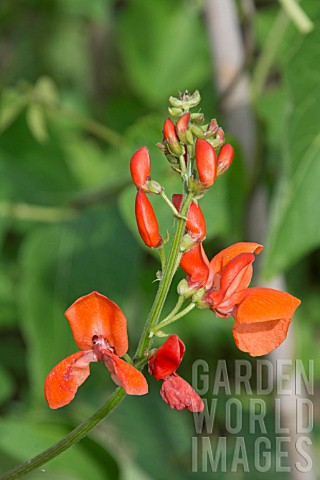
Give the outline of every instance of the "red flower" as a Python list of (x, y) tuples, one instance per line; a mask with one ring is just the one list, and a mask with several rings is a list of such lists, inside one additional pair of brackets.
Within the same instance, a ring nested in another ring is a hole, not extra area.
[(130, 163), (130, 168), (132, 179), (136, 187), (144, 189), (146, 185), (146, 182), (150, 179), (151, 165), (149, 152), (147, 147), (143, 146), (136, 151), (132, 157)]
[(142, 395), (148, 393), (148, 385), (142, 373), (120, 358), (126, 353), (128, 348), (127, 325), (126, 319), (121, 309), (111, 300), (97, 292), (93, 292), (80, 298), (70, 306), (65, 315), (70, 325), (75, 342), (81, 350), (63, 360), (53, 368), (46, 378), (45, 385), (45, 396), (50, 408), (56, 409), (68, 404), (73, 400), (78, 388), (90, 374), (89, 363), (94, 362), (103, 362), (110, 372), (114, 382), (123, 387), (127, 394), (136, 395)]
[(211, 144), (207, 141), (201, 138), (197, 138), (195, 148), (195, 156), (198, 173), (200, 182), (205, 188), (209, 188), (213, 184), (216, 179), (217, 173), (217, 159), (215, 150)]
[[(206, 225), (204, 217), (202, 211), (200, 207), (196, 202), (192, 202), (189, 208), (187, 216), (188, 219), (186, 223), (186, 228), (191, 237), (195, 239), (199, 242), (205, 239), (206, 235)], [(180, 211), (182, 203), (183, 198), (183, 194), (173, 194), (172, 201), (177, 210)]]
[(148, 364), (150, 374), (154, 376), (158, 380), (164, 380), (160, 392), (164, 401), (173, 409), (180, 410), (186, 409), (193, 412), (199, 412), (204, 409), (204, 405), (200, 397), (193, 389), (190, 384), (183, 379), (175, 372), (182, 360), (185, 350), (185, 346), (177, 335), (171, 335), (149, 360)]
[(301, 302), (290, 294), (273, 289), (256, 287), (248, 288), (252, 275), (252, 263), (254, 259), (254, 253), (259, 254), (264, 246), (251, 242), (241, 242), (224, 249), (209, 262), (201, 243), (183, 255), (180, 265), (188, 275), (188, 283), (196, 289), (202, 288), (206, 289), (203, 299), (218, 317), (227, 318), (233, 315), (235, 322), (233, 328), (234, 339), (239, 349), (248, 353), (253, 356), (265, 355), (280, 345), (285, 339), (293, 314)]
[(153, 208), (150, 202), (145, 193), (141, 189), (137, 193), (135, 207), (135, 212), (138, 229), (141, 237), (144, 242), (148, 247), (155, 248), (160, 246), (162, 242), (162, 239), (159, 232), (159, 227), (155, 213)]

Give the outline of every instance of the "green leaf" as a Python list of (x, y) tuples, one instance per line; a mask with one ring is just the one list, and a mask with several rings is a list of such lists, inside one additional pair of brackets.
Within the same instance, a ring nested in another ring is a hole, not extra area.
[(28, 126), (32, 134), (37, 141), (41, 143), (45, 142), (48, 138), (48, 134), (46, 125), (44, 108), (38, 103), (31, 103), (27, 110), (27, 114), (26, 118)]
[(173, 2), (169, 0), (164, 0), (156, 2), (147, 2), (143, 0), (138, 0), (131, 2), (123, 12), (119, 22), (118, 38), (121, 56), (131, 87), (145, 103), (153, 106), (159, 104), (167, 97), (181, 90), (198, 88), (210, 76), (210, 64), (205, 29), (201, 22), (196, 8), (186, 2)]
[(319, 95), (320, 71), (315, 68), (310, 68), (311, 65), (316, 65), (320, 54), (320, 28), (309, 35), (302, 41), (293, 58), (289, 60), (286, 70), (286, 77), (287, 87), (290, 94), (290, 100), (286, 123), (286, 129), (283, 136), (285, 171), (281, 177), (273, 199), (269, 232), (264, 260), (264, 276), (271, 276), (287, 269), (302, 257), (320, 244), (320, 191), (319, 187), (320, 169), (320, 135), (319, 131), (320, 117), (320, 99)]
[[(106, 449), (96, 442), (86, 437), (75, 447), (67, 451), (39, 469), (32, 474), (32, 479), (39, 479), (45, 476), (53, 480), (57, 480), (62, 478), (76, 480), (86, 480), (91, 477), (97, 480), (117, 480), (119, 477), (119, 468), (115, 459)], [(18, 418), (20, 419), (1, 419), (0, 446), (0, 450), (11, 456), (15, 461), (15, 463), (23, 461), (34, 456), (50, 446), (65, 436), (70, 430), (66, 426), (55, 423), (33, 422), (31, 420)]]

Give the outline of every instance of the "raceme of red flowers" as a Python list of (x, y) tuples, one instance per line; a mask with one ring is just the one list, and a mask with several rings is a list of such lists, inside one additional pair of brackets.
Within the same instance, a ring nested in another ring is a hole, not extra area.
[(264, 247), (260, 244), (249, 242), (240, 242), (221, 251), (209, 262), (201, 243), (183, 255), (180, 264), (183, 269), (188, 275), (188, 285), (196, 290), (203, 288), (205, 291), (201, 301), (219, 317), (226, 318), (233, 316), (235, 321), (232, 329), (235, 342), (239, 349), (248, 353), (253, 356), (265, 355), (280, 345), (286, 337), (293, 314), (301, 301), (288, 293), (268, 288), (262, 288), (258, 287), (248, 288), (252, 275), (252, 264), (254, 260), (254, 253), (259, 254)]
[(165, 342), (150, 358), (148, 362), (149, 372), (157, 380), (164, 380), (160, 392), (164, 401), (172, 408), (176, 410), (181, 410), (186, 409), (193, 412), (201, 412), (204, 408), (204, 403), (188, 382), (181, 378), (176, 372), (183, 358), (185, 350), (185, 345), (177, 335), (171, 335)]
[(127, 321), (121, 309), (111, 300), (97, 292), (92, 292), (74, 302), (65, 313), (67, 319), (70, 325), (75, 342), (81, 350), (69, 356), (56, 365), (48, 375), (45, 382), (45, 396), (50, 407), (56, 409), (68, 404), (73, 400), (78, 388), (90, 374), (89, 363), (94, 362), (103, 362), (109, 371), (114, 382), (123, 387), (127, 394), (136, 395), (142, 395), (148, 393), (148, 385), (142, 373), (131, 365), (120, 358), (126, 354), (128, 348)]

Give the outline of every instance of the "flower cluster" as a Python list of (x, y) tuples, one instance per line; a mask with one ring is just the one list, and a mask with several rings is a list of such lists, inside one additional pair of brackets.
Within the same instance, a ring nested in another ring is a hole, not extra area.
[[(239, 349), (255, 356), (266, 354), (280, 345), (285, 338), (293, 315), (301, 301), (288, 293), (266, 288), (255, 287), (249, 288), (252, 276), (252, 264), (255, 258), (263, 249), (262, 245), (252, 242), (241, 242), (224, 249), (209, 261), (204, 250), (203, 243), (206, 237), (206, 222), (199, 201), (232, 164), (234, 154), (232, 146), (224, 143), (224, 132), (215, 119), (204, 125), (204, 114), (190, 112), (200, 101), (199, 93), (190, 94), (186, 92), (177, 98), (170, 97), (169, 114), (178, 118), (176, 122), (169, 118), (164, 121), (163, 138), (157, 145), (168, 161), (172, 170), (181, 177), (184, 193), (174, 194), (171, 201), (166, 195), (163, 185), (151, 179), (151, 163), (148, 149), (144, 146), (138, 149), (131, 158), (130, 169), (133, 182), (137, 190), (135, 206), (135, 214), (139, 233), (146, 246), (159, 249), (162, 269), (158, 276), (159, 290), (139, 343), (136, 356), (132, 361), (127, 354), (128, 344), (126, 319), (121, 309), (107, 297), (95, 292), (78, 299), (65, 313), (71, 327), (75, 342), (81, 350), (61, 361), (47, 376), (45, 384), (45, 396), (51, 408), (58, 408), (70, 403), (79, 387), (90, 374), (89, 363), (102, 361), (108, 369), (114, 382), (123, 388), (127, 394), (142, 395), (148, 392), (147, 382), (140, 370), (147, 364), (151, 375), (162, 382), (160, 393), (165, 402), (172, 408), (178, 410), (187, 409), (194, 412), (202, 411), (204, 407), (202, 400), (189, 384), (176, 373), (185, 352), (185, 345), (177, 335), (172, 335), (156, 350), (150, 349), (155, 336), (169, 336), (162, 330), (185, 315), (194, 308), (211, 309), (221, 319), (234, 318), (233, 333), (235, 342)], [(177, 220), (175, 233), (168, 258), (164, 249), (169, 238), (163, 241), (156, 216), (148, 195), (160, 195), (172, 211)], [(171, 313), (160, 322), (160, 315), (173, 277), (179, 265), (188, 276), (178, 284), (178, 301)], [(186, 301), (190, 305), (181, 309)]]

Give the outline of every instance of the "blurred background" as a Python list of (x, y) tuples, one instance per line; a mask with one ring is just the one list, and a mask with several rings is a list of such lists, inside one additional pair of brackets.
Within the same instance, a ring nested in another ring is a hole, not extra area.
[[(181, 91), (198, 89), (202, 96), (201, 108), (208, 121), (215, 116), (236, 150), (233, 166), (215, 185), (201, 202), (209, 228), (205, 245), (209, 257), (235, 241), (254, 240), (266, 245), (254, 279), (265, 286), (279, 285), (303, 300), (284, 345), (271, 359), (301, 360), (308, 371), (308, 360), (314, 360), (314, 427), (311, 433), (313, 470), (303, 475), (292, 467), (290, 472), (277, 471), (275, 448), (271, 448), (272, 464), (266, 472), (256, 471), (253, 445), (260, 432), (248, 433), (248, 397), (245, 392), (235, 395), (243, 404), (243, 428), (237, 436), (244, 436), (250, 472), (231, 471), (235, 437), (226, 432), (225, 394), (219, 394), (212, 435), (208, 435), (214, 452), (218, 436), (227, 437), (227, 472), (198, 471), (192, 473), (192, 437), (197, 437), (192, 413), (172, 411), (159, 397), (159, 383), (148, 377), (151, 393), (143, 398), (129, 398), (83, 442), (27, 478), (76, 480), (91, 479), (146, 480), (224, 478), (317, 479), (317, 464), (320, 451), (319, 398), (320, 365), (318, 361), (320, 294), (320, 128), (320, 0), (239, 0), (157, 0), (1, 0), (0, 5), (0, 256), (0, 472), (36, 454), (60, 438), (104, 402), (115, 387), (102, 364), (92, 364), (91, 374), (70, 406), (51, 412), (43, 398), (43, 382), (48, 372), (58, 361), (77, 350), (63, 312), (78, 297), (96, 289), (118, 303), (128, 318), (130, 354), (134, 352), (156, 290), (155, 275), (159, 265), (157, 256), (145, 249), (137, 233), (134, 216), (135, 189), (130, 181), (129, 161), (135, 149), (147, 144), (152, 156), (152, 177), (165, 185), (168, 195), (177, 189), (177, 179), (155, 145), (163, 138), (161, 132), (167, 113), (168, 97)], [(208, 401), (212, 402), (212, 382), (218, 359), (226, 359), (232, 395), (235, 375), (235, 359), (251, 361), (253, 398), (259, 397), (255, 393), (257, 361), (240, 352), (234, 344), (231, 331), (232, 322), (216, 318), (212, 313), (196, 310), (174, 327), (188, 348), (178, 373), (191, 382), (192, 362), (202, 358), (210, 366)], [(274, 389), (266, 398), (268, 431), (266, 435), (274, 446), (276, 434), (274, 424)], [(173, 226), (171, 212), (157, 200), (152, 198), (163, 232)], [(289, 437), (295, 438), (295, 412), (286, 407), (283, 422), (291, 427)], [(166, 310), (176, 302), (175, 287), (182, 274), (175, 280)], [(288, 465), (294, 465), (295, 449), (289, 449)]]

